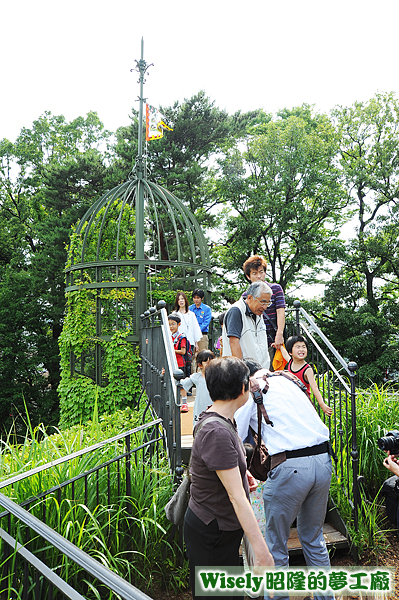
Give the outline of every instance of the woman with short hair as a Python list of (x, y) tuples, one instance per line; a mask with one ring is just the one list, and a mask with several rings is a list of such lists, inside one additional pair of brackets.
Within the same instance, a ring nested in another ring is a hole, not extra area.
[(191, 484), (189, 505), (185, 516), (184, 535), (190, 566), (190, 580), (193, 596), (195, 600), (195, 566), (239, 566), (239, 547), (244, 531), (253, 547), (256, 566), (272, 566), (274, 562), (259, 528), (249, 501), (249, 491), (256, 488), (255, 480), (247, 471), (245, 453), (235, 427), (234, 414), (247, 401), (249, 394), (249, 369), (242, 360), (234, 357), (225, 357), (211, 361), (204, 372), (209, 393), (213, 403), (200, 417), (194, 431), (194, 439), (190, 466)]

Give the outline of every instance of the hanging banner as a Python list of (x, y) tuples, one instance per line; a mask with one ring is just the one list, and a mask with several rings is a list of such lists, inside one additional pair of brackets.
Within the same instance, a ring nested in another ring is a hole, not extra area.
[(163, 122), (163, 116), (156, 107), (146, 104), (146, 141), (149, 141), (162, 138), (163, 136), (163, 130), (166, 129), (170, 131), (174, 131)]

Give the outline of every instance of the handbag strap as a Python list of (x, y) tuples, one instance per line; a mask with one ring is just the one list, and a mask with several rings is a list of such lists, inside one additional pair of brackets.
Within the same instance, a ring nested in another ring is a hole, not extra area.
[(270, 318), (264, 310), (263, 314), (263, 318), (264, 316), (269, 322), (273, 328), (275, 332), (276, 334), (278, 329), (277, 323), (275, 324)]
[(258, 428), (256, 444), (258, 450), (260, 449), (262, 440), (261, 434), (262, 416), (268, 426), (269, 425), (273, 427), (273, 423), (269, 418), (265, 407), (263, 403), (263, 398), (262, 393), (258, 390), (252, 393), (253, 400), (257, 406), (257, 418)]
[(294, 374), (288, 371), (282, 370), (284, 371), (276, 371), (265, 374), (258, 379), (262, 379), (266, 382), (262, 390), (262, 393), (267, 393), (269, 389), (269, 385), (268, 378), (278, 376), (282, 376), (296, 384), (306, 395), (307, 393), (307, 388), (305, 384)]

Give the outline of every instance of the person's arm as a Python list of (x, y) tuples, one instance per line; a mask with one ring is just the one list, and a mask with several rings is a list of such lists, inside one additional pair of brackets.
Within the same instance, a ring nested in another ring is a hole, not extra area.
[(175, 353), (177, 354), (184, 355), (186, 354), (186, 338), (183, 338), (180, 343), (180, 349), (175, 349)]
[(388, 451), (388, 456), (384, 459), (383, 464), (387, 469), (391, 471), (394, 475), (399, 476), (399, 467), (398, 460), (395, 456), (391, 456), (389, 452)]
[(291, 356), (290, 355), (286, 349), (284, 345), (283, 344), (280, 348), (281, 354), (282, 352), (283, 357), (287, 362), (287, 363), (291, 360)]
[(207, 306), (207, 307), (206, 311), (204, 308), (204, 318), (202, 322), (201, 329), (203, 333), (207, 332), (209, 329), (209, 325), (211, 321), (212, 315), (212, 313), (210, 307)]
[(327, 416), (331, 416), (332, 412), (333, 412), (331, 408), (325, 403), (316, 383), (312, 367), (309, 366), (306, 370), (304, 374), (304, 378), (308, 380), (311, 389), (320, 407)]
[(222, 351), (224, 356), (231, 355), (242, 359), (242, 350), (239, 341), (242, 333), (243, 325), (242, 315), (240, 308), (236, 306), (232, 306), (226, 313), (222, 330), (222, 336), (226, 337), (227, 335), (230, 348), (230, 353), (227, 348)]
[(235, 468), (226, 470), (217, 470), (216, 473), (227, 492), (237, 517), (252, 546), (255, 556), (255, 566), (274, 566), (274, 561), (260, 530), (250, 503), (246, 496), (238, 465)]
[(192, 381), (191, 377), (188, 377), (181, 380), (182, 387), (187, 391), (189, 391), (192, 387), (194, 382)]
[(189, 311), (190, 317), (192, 323), (193, 333), (195, 344), (195, 348), (197, 352), (198, 350), (198, 341), (200, 341), (202, 337), (202, 332), (195, 315), (193, 311)]
[(242, 358), (243, 357), (239, 338), (230, 335), (229, 339), (230, 347), (232, 356), (235, 357)]
[(281, 350), (281, 348), (284, 343), (284, 336), (283, 336), (285, 325), (285, 308), (279, 308), (276, 310), (277, 326), (277, 330), (274, 343), (271, 345), (275, 348)]

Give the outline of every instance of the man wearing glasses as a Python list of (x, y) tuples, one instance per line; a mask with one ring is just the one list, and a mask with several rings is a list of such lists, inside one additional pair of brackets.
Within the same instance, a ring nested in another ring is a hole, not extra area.
[(270, 364), (266, 327), (262, 315), (266, 308), (270, 305), (272, 293), (271, 289), (264, 281), (258, 281), (252, 284), (248, 287), (246, 298), (240, 298), (227, 312), (225, 316), (223, 330), (223, 356), (234, 356), (240, 358), (250, 358), (260, 363), (262, 368), (269, 369)]
[[(282, 287), (276, 283), (269, 283), (272, 293), (271, 302), (268, 308), (264, 311), (263, 316), (266, 327), (268, 342), (270, 361), (272, 363), (276, 349), (281, 349), (281, 346), (284, 342), (285, 314), (285, 306), (286, 308), (284, 293)], [(244, 274), (247, 280), (251, 283), (258, 281), (265, 281), (266, 275), (267, 263), (263, 256), (255, 255), (249, 258), (244, 262), (243, 267)], [(242, 297), (245, 299), (247, 292), (245, 292)]]

